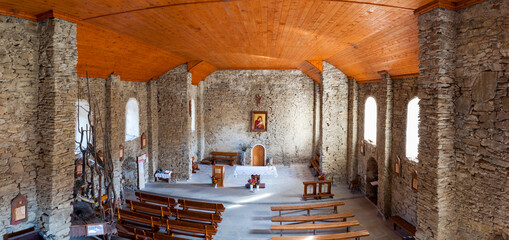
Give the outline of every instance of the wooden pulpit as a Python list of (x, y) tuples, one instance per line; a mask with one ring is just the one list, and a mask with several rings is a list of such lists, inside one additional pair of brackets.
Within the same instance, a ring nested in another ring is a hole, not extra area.
[(225, 171), (225, 166), (213, 165), (212, 174), (212, 175), (217, 177), (218, 178), (218, 182), (217, 186), (220, 187), (224, 187)]

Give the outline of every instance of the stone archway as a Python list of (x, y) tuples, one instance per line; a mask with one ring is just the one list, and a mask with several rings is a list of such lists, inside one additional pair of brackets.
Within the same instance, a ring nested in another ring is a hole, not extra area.
[(366, 169), (366, 195), (370, 201), (372, 201), (375, 205), (377, 204), (378, 196), (378, 165), (376, 160), (372, 157), (368, 159)]

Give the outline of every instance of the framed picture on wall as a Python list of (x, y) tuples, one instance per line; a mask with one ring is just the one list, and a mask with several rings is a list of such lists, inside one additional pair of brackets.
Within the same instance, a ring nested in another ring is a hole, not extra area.
[(395, 170), (396, 175), (400, 176), (401, 174), (401, 161), (398, 155), (396, 155), (395, 163), (395, 167), (394, 172)]
[(267, 131), (267, 112), (265, 111), (252, 111), (251, 118), (251, 131), (254, 132), (263, 132)]
[(146, 146), (147, 142), (145, 133), (142, 133), (141, 138), (141, 149), (144, 149)]
[(416, 171), (415, 170), (412, 174), (412, 183), (411, 181), (412, 191), (413, 189), (416, 193), (418, 190), (418, 176)]
[(27, 204), (28, 202), (26, 197), (24, 197), (20, 192), (11, 202), (11, 225), (16, 225), (22, 222), (27, 221)]

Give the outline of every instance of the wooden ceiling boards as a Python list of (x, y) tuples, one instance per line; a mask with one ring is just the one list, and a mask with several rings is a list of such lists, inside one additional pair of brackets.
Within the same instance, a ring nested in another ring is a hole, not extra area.
[(106, 77), (112, 72), (121, 75), (122, 80), (148, 81), (181, 64), (197, 60), (202, 61), (195, 70), (201, 74), (196, 81), (206, 73), (218, 69), (302, 69), (316, 81), (317, 68), (313, 69), (310, 59), (322, 59), (332, 64), (349, 76), (361, 82), (366, 80), (379, 78), (378, 71), (386, 70), (392, 75), (417, 74), (418, 70), (417, 16), (438, 7), (456, 10), (476, 4), (482, 0), (456, 0), (450, 1), (434, 0), (286, 0), (68, 0), (0, 0), (0, 14), (15, 16), (35, 21), (50, 17), (58, 17), (78, 24), (78, 75), (83, 76), (87, 71), (91, 77)]

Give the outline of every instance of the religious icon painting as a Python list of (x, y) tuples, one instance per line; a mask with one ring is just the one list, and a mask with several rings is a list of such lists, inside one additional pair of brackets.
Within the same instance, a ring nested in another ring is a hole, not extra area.
[(144, 149), (146, 147), (147, 143), (147, 141), (145, 133), (142, 133), (141, 138), (141, 149)]
[(411, 184), (412, 188), (416, 193), (418, 190), (418, 176), (416, 171), (415, 170), (412, 174), (412, 179)]
[(267, 112), (265, 111), (252, 111), (251, 118), (251, 131), (254, 132), (265, 132), (267, 129)]
[(397, 154), (395, 162), (395, 170), (394, 168), (395, 173), (399, 176), (401, 175), (401, 160)]
[(11, 225), (16, 225), (22, 222), (27, 221), (27, 204), (28, 202), (26, 198), (20, 192), (11, 202)]

